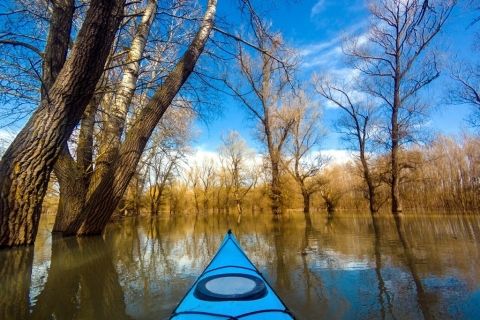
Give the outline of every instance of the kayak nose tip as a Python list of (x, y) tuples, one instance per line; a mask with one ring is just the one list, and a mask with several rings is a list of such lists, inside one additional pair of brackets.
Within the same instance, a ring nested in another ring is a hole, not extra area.
[(227, 234), (232, 234), (232, 230), (230, 229), (228, 229)]

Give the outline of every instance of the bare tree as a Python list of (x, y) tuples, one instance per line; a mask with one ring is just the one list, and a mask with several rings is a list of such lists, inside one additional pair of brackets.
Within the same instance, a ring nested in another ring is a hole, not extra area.
[(451, 69), (451, 77), (454, 81), (455, 85), (449, 92), (449, 101), (456, 104), (466, 104), (472, 106), (472, 112), (468, 121), (475, 128), (480, 129), (480, 64), (475, 64), (471, 62), (462, 61), (452, 68)]
[(307, 222), (311, 226), (310, 209), (311, 196), (315, 193), (319, 191), (323, 181), (318, 176), (319, 172), (326, 163), (327, 159), (321, 155), (320, 150), (314, 150), (319, 146), (323, 134), (320, 128), (320, 119), (321, 115), (318, 106), (314, 105), (305, 95), (300, 95), (292, 101), (292, 107), (294, 114), (294, 122), (292, 126), (290, 142), (287, 147), (288, 153), (286, 167), (289, 172), (295, 180), (300, 188), (303, 199), (303, 211)]
[(238, 216), (237, 223), (240, 223), (243, 211), (243, 203), (244, 199), (256, 182), (257, 176), (248, 169), (247, 159), (252, 160), (253, 152), (248, 149), (246, 143), (236, 131), (230, 131), (227, 136), (222, 138), (223, 144), (220, 148), (220, 154), (221, 160), (229, 175), (230, 180), (230, 184), (233, 190), (233, 195)]
[(199, 168), (199, 178), (203, 195), (203, 209), (205, 214), (207, 214), (210, 207), (212, 189), (216, 181), (217, 176), (213, 159), (205, 159), (201, 164)]
[(146, 175), (145, 182), (148, 183), (147, 189), (151, 215), (158, 215), (163, 198), (167, 183), (173, 179), (174, 174), (178, 171), (178, 167), (181, 161), (185, 158), (189, 141), (191, 137), (190, 132), (193, 119), (193, 112), (189, 109), (185, 109), (171, 108), (166, 112), (165, 116), (161, 121), (158, 128), (152, 137), (149, 149), (143, 162), (146, 166), (145, 175)]
[(209, 38), (213, 25), (216, 10), (217, 0), (209, 0), (203, 18), (191, 43), (180, 59), (176, 63), (173, 69), (168, 73), (159, 87), (154, 91), (153, 95), (138, 113), (133, 123), (125, 135), (125, 139), (119, 148), (114, 161), (91, 194), (82, 211), (74, 219), (65, 232), (66, 235), (76, 234), (89, 235), (101, 233), (108, 222), (123, 194), (131, 178), (135, 172), (142, 153), (153, 131), (165, 112), (169, 107), (177, 94), (191, 74)]
[(0, 164), (0, 246), (24, 245), (33, 243), (37, 232), (42, 202), (48, 182), (49, 176), (63, 146), (81, 117), (94, 91), (96, 84), (102, 73), (109, 51), (123, 14), (124, 0), (111, 1), (101, 0), (92, 0), (84, 22), (69, 56), (63, 65), (51, 87), (47, 89), (39, 107), (5, 153)]
[(279, 215), (282, 210), (282, 197), (280, 183), (281, 156), (293, 122), (292, 114), (281, 100), (287, 88), (290, 84), (294, 65), (292, 53), (283, 48), (282, 40), (279, 34), (270, 35), (260, 21), (254, 20), (254, 46), (259, 57), (255, 57), (238, 45), (238, 56), (239, 78), (233, 80), (225, 77), (225, 83), (246, 108), (251, 115), (258, 121), (261, 139), (266, 145), (270, 166), (271, 177), (270, 181), (271, 193), (271, 205), (274, 216)]
[(346, 46), (345, 51), (353, 60), (356, 68), (366, 76), (365, 90), (373, 96), (381, 100), (388, 117), (388, 124), (387, 128), (389, 136), (388, 146), (391, 159), (391, 187), (392, 213), (397, 214), (402, 212), (400, 193), (400, 165), (398, 159), (398, 155), (402, 145), (414, 139), (413, 132), (416, 122), (425, 112), (425, 105), (419, 101), (418, 93), (440, 75), (436, 56), (434, 50), (427, 50), (449, 16), (456, 1), (450, 0), (432, 2), (415, 0), (410, 1), (394, 0), (370, 1), (369, 6), (373, 23), (365, 40), (354, 39)]
[[(314, 83), (316, 92), (342, 110), (344, 114), (340, 119), (337, 125), (344, 138), (358, 153), (361, 166), (362, 177), (367, 187), (366, 197), (369, 202), (369, 209), (372, 214), (377, 214), (380, 203), (377, 199), (377, 189), (380, 185), (380, 179), (376, 178), (371, 167), (371, 161), (369, 153), (374, 137), (375, 123), (378, 110), (373, 104), (368, 102), (364, 96), (350, 85), (336, 83), (327, 77), (314, 77)], [(360, 80), (354, 79), (355, 82)]]

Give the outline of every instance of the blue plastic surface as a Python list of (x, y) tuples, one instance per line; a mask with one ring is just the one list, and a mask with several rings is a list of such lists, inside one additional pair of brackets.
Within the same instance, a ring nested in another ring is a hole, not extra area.
[[(233, 234), (229, 232), (226, 235), (219, 249), (211, 262), (199, 277), (173, 312), (170, 319), (179, 320), (194, 320), (233, 319), (258, 320), (262, 319), (277, 320), (284, 320), (295, 319), (289, 312), (287, 308), (242, 250)], [(262, 298), (254, 300), (242, 301), (206, 301), (198, 299), (193, 294), (197, 283), (205, 277), (218, 274), (225, 274), (227, 273), (238, 273), (254, 275), (263, 279), (267, 288), (267, 294)], [(261, 311), (272, 310), (269, 312), (263, 312)]]

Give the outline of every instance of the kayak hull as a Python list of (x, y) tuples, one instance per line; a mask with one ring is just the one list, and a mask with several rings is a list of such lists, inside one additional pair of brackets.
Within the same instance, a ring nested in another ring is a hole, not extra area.
[[(258, 270), (244, 253), (233, 234), (229, 231), (225, 237), (217, 253), (175, 309), (170, 318), (176, 320), (191, 320), (234, 319), (257, 320), (263, 319), (276, 320), (289, 320), (295, 318)], [(237, 290), (243, 290), (234, 286), (238, 279), (245, 282), (252, 293), (241, 294)], [(235, 290), (235, 292), (226, 294), (221, 291)], [(209, 279), (218, 280), (218, 285), (213, 281), (209, 284)], [(217, 292), (210, 292), (209, 288), (213, 290), (220, 290), (221, 294)]]

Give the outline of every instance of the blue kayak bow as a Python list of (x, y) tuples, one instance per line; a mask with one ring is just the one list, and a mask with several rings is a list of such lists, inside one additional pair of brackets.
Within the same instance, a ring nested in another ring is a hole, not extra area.
[(259, 320), (263, 319), (276, 320), (290, 320), (295, 318), (272, 288), (242, 250), (230, 229), (229, 230), (216, 254), (208, 265), (176, 307), (170, 318), (176, 320), (199, 320), (228, 319)]

